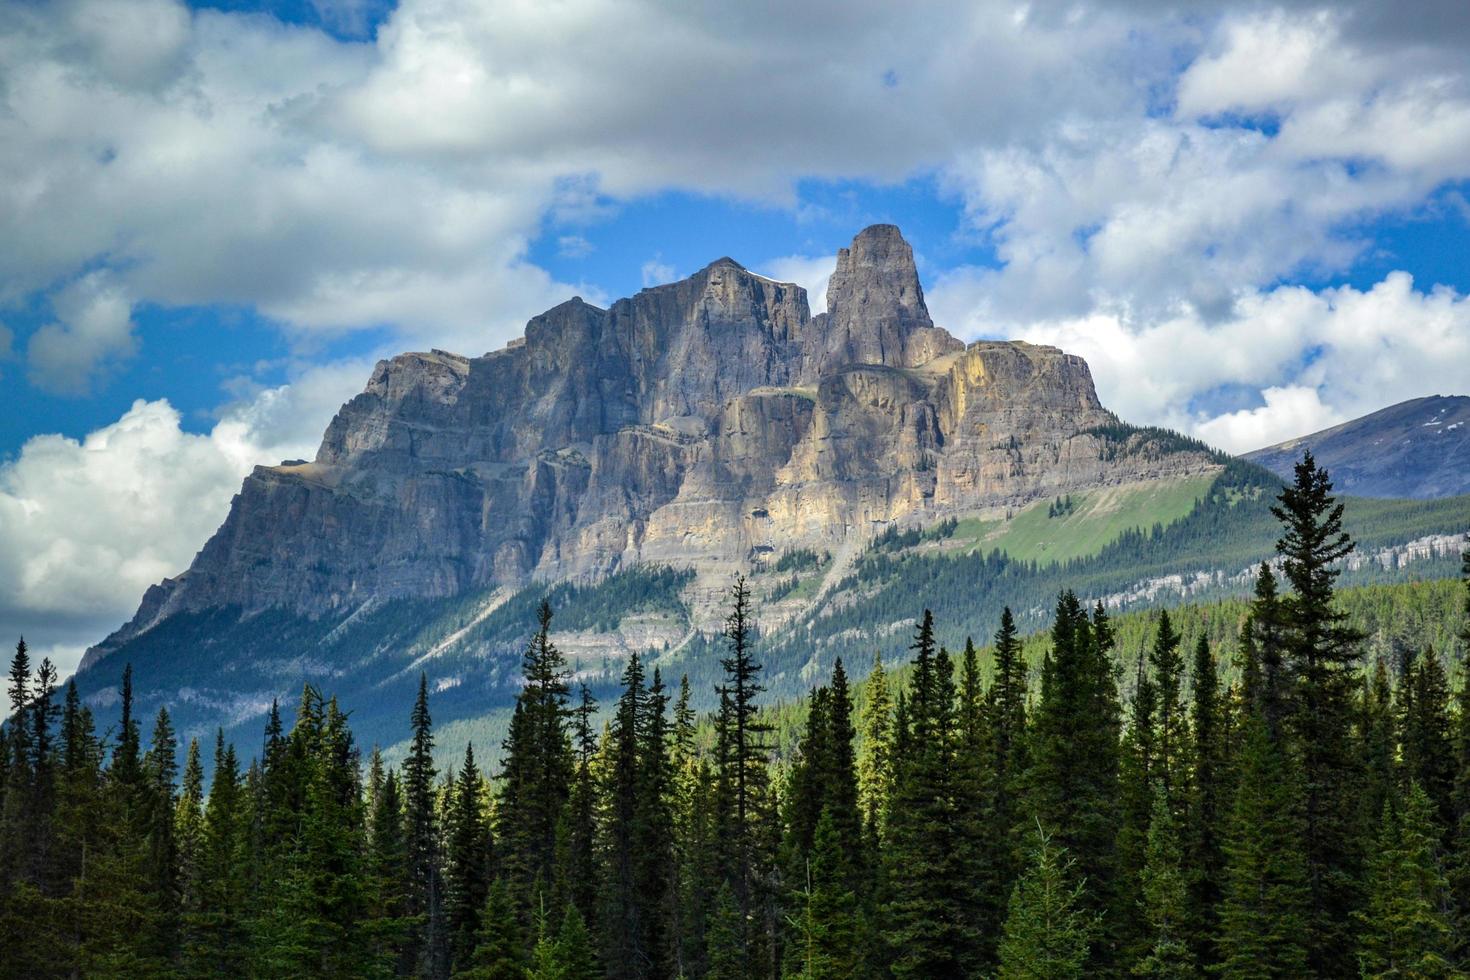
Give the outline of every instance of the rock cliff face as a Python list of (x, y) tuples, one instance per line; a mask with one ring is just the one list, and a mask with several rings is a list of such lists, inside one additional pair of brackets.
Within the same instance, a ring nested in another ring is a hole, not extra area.
[(372, 599), (448, 596), (473, 587), (601, 575), (633, 563), (652, 560), (713, 571), (803, 547), (838, 553), (890, 524), (996, 512), (1065, 491), (1207, 468), (1204, 453), (1159, 453), (1145, 437), (1128, 435), (1099, 403), (1086, 363), (1051, 347), (989, 341), (964, 345), (931, 322), (909, 246), (894, 226), (866, 228), (839, 256), (824, 312), (812, 318), (803, 289), (756, 275), (724, 258), (683, 281), (643, 291), (602, 310), (575, 298), (529, 321), (523, 341), (474, 359), (439, 351), (405, 354), (378, 364), (365, 389), (338, 412), (312, 462), (258, 468), (246, 479), (226, 521), (184, 574), (150, 590), (135, 619), (90, 655), (90, 660), (178, 611), (234, 606), (250, 611), (281, 607), (310, 615), (346, 612)]

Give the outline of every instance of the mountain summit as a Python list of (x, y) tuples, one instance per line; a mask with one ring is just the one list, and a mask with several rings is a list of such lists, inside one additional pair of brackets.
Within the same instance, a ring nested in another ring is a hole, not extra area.
[(245, 481), (224, 523), (183, 574), (150, 589), (134, 619), (88, 655), (83, 668), (177, 613), (232, 609), (245, 616), (274, 608), (309, 617), (344, 617), (386, 599), (451, 597), (473, 588), (517, 588), (532, 581), (589, 580), (638, 564), (659, 562), (713, 577), (799, 549), (848, 555), (887, 527), (975, 515), (1003, 516), (1010, 508), (1089, 487), (1209, 469), (1217, 464), (1202, 450), (1165, 452), (1102, 408), (1085, 361), (1050, 347), (999, 341), (960, 342), (931, 321), (909, 245), (893, 225), (874, 225), (839, 252), (824, 312), (812, 317), (804, 289), (755, 274), (724, 258), (681, 281), (641, 291), (602, 310), (576, 297), (530, 320), (523, 338), (477, 358), (437, 351), (404, 354), (378, 363), (365, 389), (338, 411), (313, 461), (258, 467)]

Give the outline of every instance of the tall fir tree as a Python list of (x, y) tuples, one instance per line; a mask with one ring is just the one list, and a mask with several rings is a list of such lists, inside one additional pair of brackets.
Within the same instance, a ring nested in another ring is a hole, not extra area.
[(728, 651), (720, 663), (725, 676), (718, 690), (720, 708), (715, 721), (716, 731), (717, 792), (716, 797), (717, 835), (724, 841), (725, 873), (739, 914), (737, 920), (744, 934), (739, 938), (747, 969), (757, 969), (760, 937), (750, 932), (758, 906), (766, 901), (768, 870), (762, 838), (771, 825), (768, 788), (769, 724), (758, 717), (757, 697), (765, 690), (760, 680), (761, 666), (753, 657), (754, 629), (750, 592), (743, 576), (738, 576), (731, 590), (731, 610), (726, 620), (724, 634)]
[(431, 977), (440, 977), (448, 972), (448, 936), (445, 918), (443, 874), (439, 846), (439, 824), (435, 801), (436, 771), (433, 760), (434, 739), (428, 702), (427, 677), (422, 673), (411, 719), (412, 737), (408, 754), (403, 763), (403, 787), (405, 817), (406, 913), (415, 923), (406, 951), (412, 967)]
[(472, 744), (467, 742), (464, 759), (450, 791), (446, 816), (445, 869), (445, 919), (449, 940), (451, 966), (467, 964), (474, 950), (479, 929), (479, 916), (486, 900), (491, 869), (491, 833), (482, 803), (483, 781), (475, 762)]
[(1390, 803), (1384, 806), (1380, 834), (1369, 865), (1367, 906), (1355, 917), (1363, 936), (1358, 958), (1362, 976), (1375, 978), (1402, 977), (1445, 978), (1466, 976), (1452, 962), (1454, 939), (1453, 926), (1446, 912), (1446, 883), (1442, 869), (1434, 803), (1417, 783), (1411, 783), (1398, 812)]
[(1194, 769), (1189, 817), (1184, 837), (1192, 932), (1189, 939), (1196, 958), (1206, 968), (1215, 963), (1214, 941), (1218, 927), (1218, 909), (1223, 893), (1225, 828), (1232, 791), (1229, 736), (1225, 702), (1221, 695), (1218, 669), (1206, 637), (1202, 633), (1195, 647), (1192, 669), (1192, 720)]
[(1302, 849), (1304, 818), (1301, 811), (1301, 791), (1295, 763), (1272, 733), (1260, 704), (1252, 706), (1246, 721), (1235, 798), (1225, 841), (1226, 860), (1218, 946), (1220, 975), (1231, 980), (1288, 980), (1309, 975), (1308, 958), (1311, 912), (1306, 859)]
[(1353, 700), (1362, 635), (1346, 624), (1346, 614), (1335, 606), (1335, 582), (1341, 572), (1339, 562), (1353, 551), (1354, 543), (1342, 527), (1343, 504), (1333, 496), (1330, 478), (1307, 450), (1295, 468), (1293, 483), (1282, 490), (1272, 511), (1284, 528), (1277, 545), (1292, 592), (1284, 599), (1285, 649), (1294, 682), (1291, 722), (1300, 755), (1304, 796), (1305, 844), (1312, 911), (1310, 961), (1317, 973), (1342, 976), (1354, 969), (1352, 915), (1360, 899), (1362, 826), (1357, 800), (1362, 784), (1362, 765), (1352, 739)]
[(892, 753), (893, 700), (887, 675), (880, 655), (875, 655), (873, 669), (865, 682), (866, 704), (862, 713), (862, 725), (865, 750), (859, 764), (859, 790), (865, 829), (874, 850), (884, 834), (887, 802), (891, 795), (893, 758)]
[[(1091, 913), (1117, 908), (1115, 839), (1119, 820), (1119, 755), (1120, 713), (1111, 661), (1112, 637), (1110, 625), (1099, 607), (1091, 621), (1072, 592), (1065, 592), (1059, 597), (1050, 650), (1043, 664), (1040, 695), (1033, 717), (1029, 768), (1024, 781), (1033, 822), (1039, 822), (1071, 856), (1080, 877), (1087, 882), (1083, 900)], [(1120, 938), (1105, 917), (1092, 945), (1090, 967), (1098, 973), (1117, 970)]]
[(955, 754), (957, 739), (953, 666), (946, 651), (935, 647), (932, 613), (926, 610), (914, 636), (915, 661), (902, 738), (908, 747), (897, 755), (885, 857), (887, 867), (883, 918), (894, 977), (964, 976), (979, 968), (984, 954), (979, 920), (981, 900), (964, 860), (970, 856), (961, 845), (959, 815), (956, 811), (957, 776)]
[(1076, 877), (1075, 864), (1038, 824), (1034, 830), (1026, 868), (1011, 894), (999, 950), (999, 980), (1076, 980), (1089, 975), (1090, 943), (1097, 927), (1097, 913), (1088, 910), (1084, 897), (1086, 881)]
[(543, 600), (538, 612), (538, 627), (523, 657), (524, 683), (518, 695), (504, 750), (496, 833), (505, 853), (504, 870), (513, 897), (521, 910), (523, 926), (528, 926), (530, 913), (544, 899), (550, 898), (556, 875), (557, 839), (573, 781), (574, 768), (569, 726), (567, 671), (564, 657), (550, 638), (551, 606)]
[(1191, 909), (1188, 892), (1188, 879), (1173, 804), (1161, 778), (1154, 784), (1154, 802), (1148, 832), (1145, 861), (1141, 874), (1141, 892), (1146, 935), (1146, 953), (1133, 966), (1132, 973), (1136, 976), (1185, 980), (1199, 975), (1198, 965), (1190, 942), (1193, 930), (1190, 920)]

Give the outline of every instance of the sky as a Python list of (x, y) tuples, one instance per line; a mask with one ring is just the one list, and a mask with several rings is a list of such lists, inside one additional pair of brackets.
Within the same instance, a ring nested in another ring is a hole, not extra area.
[(885, 0), (214, 0), (6, 0), (0, 17), (0, 637), (18, 634), (69, 671), (86, 648), (130, 616), (146, 586), (185, 569), (253, 465), (312, 456), (326, 423), (384, 355), (433, 346), (473, 355), (504, 346), (531, 316), (575, 294), (599, 304), (689, 274), (722, 255), (808, 289), (817, 312), (836, 251), (867, 223), (896, 222), (914, 246), (933, 319), (956, 335), (1054, 343), (1089, 360), (1102, 401), (1129, 422), (1173, 426), (1230, 451), (1246, 451), (1425, 394), (1470, 394), (1470, 11), (1463, 1), (1090, 0), (1068, 3), (936, 0), (914, 7)]

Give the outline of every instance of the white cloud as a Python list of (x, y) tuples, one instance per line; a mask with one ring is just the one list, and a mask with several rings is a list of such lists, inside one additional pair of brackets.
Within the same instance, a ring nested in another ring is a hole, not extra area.
[(646, 288), (673, 282), (677, 277), (674, 267), (667, 263), (663, 262), (661, 254), (643, 262), (640, 268), (642, 285)]
[[(1470, 363), (1470, 298), (1443, 287), (1420, 292), (1406, 273), (1393, 273), (1367, 291), (1346, 287), (1316, 291), (1295, 285), (1241, 293), (1227, 316), (1209, 319), (1189, 307), (1168, 315), (1139, 317), (1126, 307), (1101, 308), (1084, 315), (999, 324), (972, 317), (961, 321), (967, 336), (1010, 336), (1059, 346), (1087, 358), (1103, 401), (1128, 421), (1168, 425), (1203, 436), (1226, 450), (1241, 452), (1342, 421), (1412, 397), (1465, 392), (1464, 367)], [(975, 281), (950, 277), (931, 292), (937, 320), (962, 314)], [(1252, 404), (1213, 412), (1207, 397), (1216, 392), (1254, 394)]]
[(814, 315), (826, 311), (826, 292), (828, 281), (835, 270), (836, 256), (817, 256), (791, 255), (770, 260), (763, 265), (764, 274), (773, 279), (783, 282), (793, 282), (806, 290), (811, 311)]
[(262, 390), (229, 408), (207, 435), (183, 431), (179, 413), (166, 401), (137, 401), (116, 421), (78, 440), (44, 434), (29, 439), (14, 459), (0, 462), (0, 627), (40, 643), (64, 670), (72, 670), (84, 649), (130, 616), (146, 587), (185, 569), (198, 549), (220, 524), (241, 481), (254, 465), (313, 456), (328, 418), (366, 379), (371, 364), (357, 360), (309, 370), (288, 385)]
[(27, 348), (30, 381), (39, 387), (54, 393), (73, 395), (87, 394), (96, 374), (134, 354), (136, 350), (130, 301), (125, 292), (105, 270), (89, 274), (53, 296), (52, 303), (57, 320), (40, 327), (30, 338)]
[(1241, 451), (1273, 445), (1299, 436), (1319, 431), (1344, 420), (1340, 414), (1322, 403), (1318, 389), (1302, 386), (1270, 387), (1261, 392), (1264, 405), (1223, 414), (1195, 425), (1195, 434), (1212, 444)]

